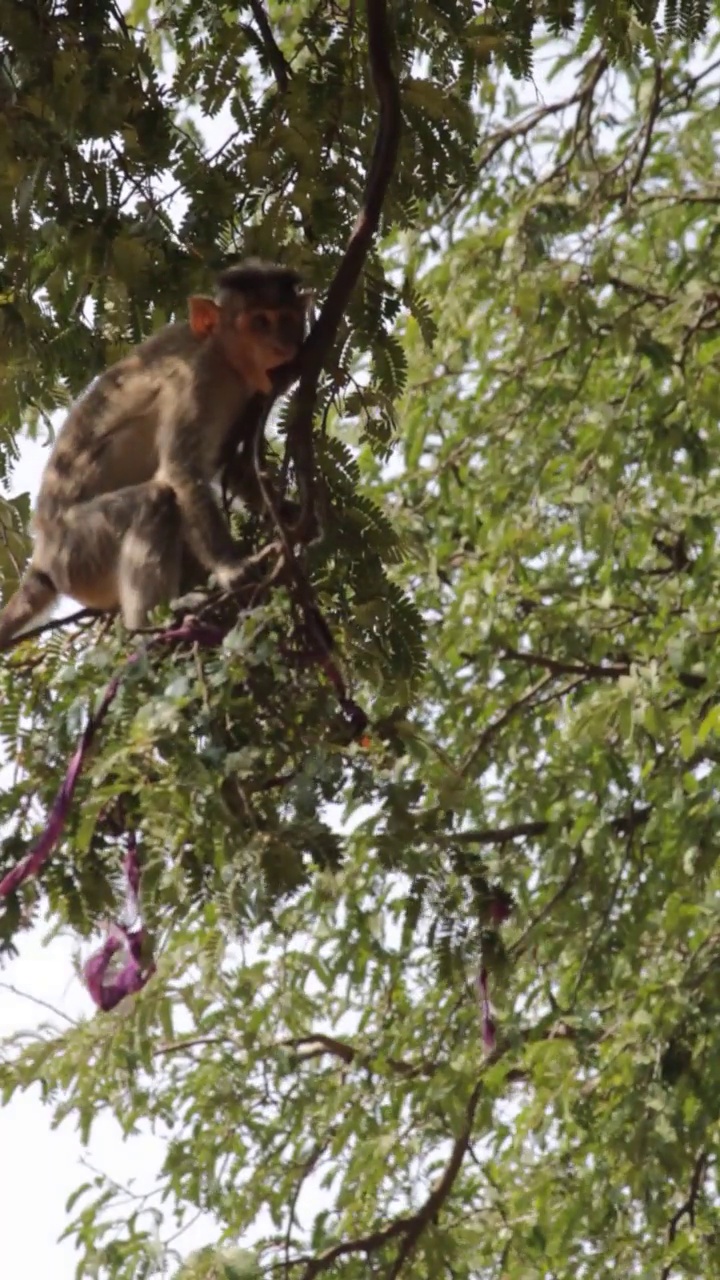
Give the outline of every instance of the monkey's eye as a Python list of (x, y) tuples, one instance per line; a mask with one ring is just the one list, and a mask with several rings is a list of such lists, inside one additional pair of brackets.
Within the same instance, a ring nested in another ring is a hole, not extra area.
[(300, 346), (304, 335), (304, 331), (302, 317), (297, 311), (283, 311), (279, 317), (279, 331), (283, 341), (289, 345)]
[(251, 326), (254, 331), (260, 333), (266, 333), (270, 331), (271, 327), (271, 321), (268, 315), (264, 313), (255, 313), (251, 318)]

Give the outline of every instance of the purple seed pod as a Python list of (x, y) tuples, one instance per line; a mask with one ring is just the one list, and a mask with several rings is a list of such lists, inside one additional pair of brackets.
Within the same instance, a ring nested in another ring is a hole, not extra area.
[[(122, 999), (141, 990), (155, 971), (154, 962), (144, 970), (141, 959), (146, 935), (142, 927), (131, 931), (115, 924), (111, 929), (102, 948), (91, 956), (83, 967), (83, 975), (86, 986), (95, 1004), (106, 1013), (116, 1007)], [(125, 951), (126, 959), (125, 964), (109, 978), (108, 971), (114, 956), (121, 950)]]
[(491, 1013), (488, 989), (488, 972), (484, 965), (480, 971), (477, 982), (481, 1016), (481, 1025), (483, 1046), (489, 1053), (495, 1050), (497, 1042), (496, 1033), (496, 1025)]

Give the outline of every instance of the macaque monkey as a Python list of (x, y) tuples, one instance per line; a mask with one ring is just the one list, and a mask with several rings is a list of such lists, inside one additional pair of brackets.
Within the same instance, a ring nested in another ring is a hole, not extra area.
[(300, 291), (300, 276), (287, 268), (248, 261), (220, 274), (216, 299), (190, 297), (188, 322), (167, 325), (102, 374), (73, 406), (58, 435), (43, 476), (34, 516), (35, 542), (31, 562), (19, 588), (0, 613), (0, 649), (51, 608), (61, 593), (87, 607), (103, 610), (119, 609), (128, 628), (142, 627), (153, 608), (178, 596), (185, 563), (193, 563), (214, 574), (221, 587), (231, 590), (242, 578), (242, 560), (209, 484), (219, 469), (222, 446), (242, 409), (254, 393), (271, 393), (270, 370), (293, 359), (304, 339), (309, 296)]

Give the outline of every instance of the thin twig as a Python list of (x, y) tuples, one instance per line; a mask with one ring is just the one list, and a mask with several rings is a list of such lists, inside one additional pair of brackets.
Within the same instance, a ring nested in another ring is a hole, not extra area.
[(629, 204), (634, 189), (640, 180), (651, 146), (654, 127), (660, 114), (662, 103), (661, 95), (663, 78), (662, 65), (657, 61), (654, 68), (654, 78), (653, 93), (648, 113), (641, 151), (634, 171), (629, 180), (625, 194), (625, 202)]
[(307, 1179), (315, 1170), (327, 1147), (329, 1139), (327, 1137), (324, 1142), (318, 1142), (302, 1166), (289, 1206), (287, 1226), (285, 1235), (284, 1250), (286, 1271), (291, 1266), (290, 1253), (292, 1230), (296, 1220), (296, 1214), (297, 1204), (304, 1184)]
[(538, 681), (508, 707), (494, 720), (487, 727), (480, 736), (477, 742), (461, 765), (460, 770), (461, 775), (466, 775), (473, 767), (497, 733), (506, 726), (513, 717), (529, 703), (533, 701), (537, 694), (552, 683), (553, 675), (549, 674)]
[(76, 1025), (76, 1021), (60, 1009), (49, 1002), (43, 999), (25, 991), (7, 982), (0, 982), (0, 988), (4, 989), (9, 992), (38, 1006), (43, 1008), (66, 1021), (71, 1025)]
[(562, 883), (550, 899), (530, 922), (516, 942), (508, 950), (508, 957), (514, 959), (522, 954), (528, 938), (533, 931), (551, 915), (555, 907), (563, 898), (572, 886), (582, 862), (582, 852), (577, 850), (568, 872)]

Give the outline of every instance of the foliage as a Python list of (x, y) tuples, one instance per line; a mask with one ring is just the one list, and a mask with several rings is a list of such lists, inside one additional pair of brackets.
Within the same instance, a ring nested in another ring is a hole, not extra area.
[[(719, 882), (714, 842), (718, 761), (716, 535), (720, 501), (717, 406), (719, 335), (716, 28), (692, 61), (672, 36), (693, 34), (707, 16), (698, 3), (668, 6), (663, 34), (651, 5), (586, 5), (575, 45), (553, 46), (558, 86), (541, 101), (504, 74), (529, 70), (530, 8), (398, 3), (394, 9), (406, 130), (379, 246), (353, 299), (321, 392), (317, 451), (327, 528), (304, 565), (371, 723), (370, 742), (351, 743), (321, 668), (295, 660), (296, 616), (281, 590), (240, 619), (219, 651), (154, 653), (128, 670), (82, 783), (61, 851), (1, 919), (8, 949), (47, 896), (54, 917), (87, 936), (117, 896), (119, 856), (107, 809), (120, 794), (142, 845), (144, 914), (155, 938), (159, 972), (128, 1007), (3, 1047), (3, 1097), (39, 1081), (56, 1115), (75, 1114), (84, 1135), (107, 1106), (129, 1134), (147, 1121), (168, 1140), (157, 1197), (140, 1195), (131, 1214), (102, 1175), (81, 1189), (68, 1210), (85, 1277), (381, 1276), (516, 1280), (651, 1275), (668, 1280), (717, 1275)], [(210, 265), (239, 251), (283, 252), (322, 288), (331, 279), (357, 211), (372, 138), (374, 100), (366, 79), (364, 18), (354, 7), (270, 5), (271, 45), (257, 6), (135, 5), (126, 20), (103, 3), (52, 7), (23, 1), (3, 15), (9, 109), (0, 214), (7, 285), (3, 411), (8, 447), (29, 403), (46, 414), (124, 341), (173, 311)], [(20, 771), (0, 800), (8, 867), (39, 828), (92, 702), (123, 659), (122, 633), (93, 621), (23, 645), (4, 665), (0, 733)], [(218, 1224), (211, 1246), (185, 1258), (155, 1225), (168, 1199), (182, 1221), (202, 1209)], [(236, 132), (219, 157), (207, 157), (191, 120), (228, 109)], [(572, 7), (542, 7), (550, 31), (572, 26)], [(175, 227), (161, 191), (179, 188), (187, 205)], [(486, 971), (494, 1028), (481, 1020), (479, 970)], [(238, 529), (253, 547), (262, 535), (250, 521)]]

